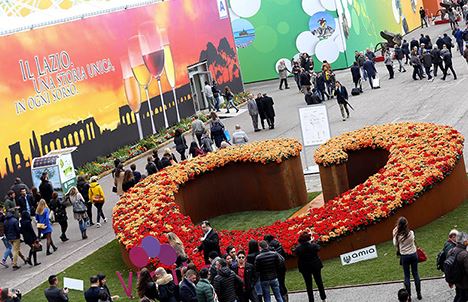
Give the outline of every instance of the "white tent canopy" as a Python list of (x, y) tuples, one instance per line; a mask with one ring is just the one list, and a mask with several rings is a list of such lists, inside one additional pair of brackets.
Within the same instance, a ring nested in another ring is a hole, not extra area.
[(112, 12), (129, 8), (151, 4), (157, 2), (164, 1), (162, 0), (69, 0), (0, 0), (0, 35), (6, 35), (21, 31), (30, 30), (39, 27), (52, 25), (58, 23), (67, 22), (78, 19)]

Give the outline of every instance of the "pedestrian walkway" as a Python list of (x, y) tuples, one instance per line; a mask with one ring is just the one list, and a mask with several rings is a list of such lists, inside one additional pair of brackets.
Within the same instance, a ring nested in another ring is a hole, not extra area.
[[(394, 80), (388, 80), (388, 74), (382, 62), (377, 65), (383, 88), (372, 91), (365, 85), (363, 95), (349, 98), (355, 110), (348, 121), (342, 121), (336, 100), (326, 101), (332, 134), (336, 135), (370, 125), (402, 121), (430, 122), (451, 125), (468, 138), (468, 89), (468, 70), (466, 62), (459, 54), (454, 53), (454, 66), (460, 78), (456, 81), (450, 80), (444, 81), (437, 79), (433, 82), (411, 80), (411, 73), (396, 73)], [(39, 253), (38, 260), (43, 264), (37, 267), (22, 266), (20, 270), (14, 272), (10, 269), (0, 268), (0, 287), (18, 287), (22, 292), (27, 292), (46, 280), (48, 276), (59, 272), (89, 255), (115, 238), (110, 221), (100, 228), (92, 227), (88, 230), (88, 240), (81, 240), (78, 222), (74, 220), (70, 209), (68, 209), (69, 225), (68, 236), (71, 240), (61, 244), (59, 237), (59, 226), (55, 224), (53, 237), (59, 248), (53, 255), (45, 257), (45, 252)], [(236, 124), (241, 125), (248, 135), (251, 141), (288, 137), (296, 138), (300, 140), (301, 136), (297, 110), (305, 105), (304, 97), (294, 89), (278, 91), (278, 81), (265, 82), (246, 85), (245, 89), (253, 93), (266, 92), (274, 99), (276, 115), (275, 129), (253, 132), (250, 116), (245, 111), (231, 118), (224, 118), (223, 122), (228, 130), (232, 132)], [(107, 199), (103, 209), (106, 217), (111, 218), (112, 209), (119, 198), (112, 192), (113, 180), (110, 174), (99, 180)], [(448, 32), (450, 27), (446, 24), (415, 31), (405, 38), (417, 37), (422, 32), (429, 34), (433, 39), (444, 32)], [(306, 177), (308, 191), (320, 191), (320, 181), (318, 175)], [(349, 70), (336, 72), (338, 78), (346, 87), (351, 88), (352, 82)], [(146, 158), (141, 158), (135, 162), (139, 171), (145, 173)], [(435, 283), (430, 289), (445, 291), (445, 285)], [(309, 166), (315, 148), (308, 148)], [(339, 297), (328, 301), (358, 301), (345, 299), (340, 300)], [(360, 298), (365, 298), (367, 292), (363, 289)], [(191, 143), (191, 136), (187, 135), (187, 144)], [(468, 143), (463, 151), (468, 155)], [(388, 301), (379, 299), (359, 301)], [(23, 244), (22, 250), (25, 254), (27, 250)], [(338, 294), (346, 290), (336, 290)], [(297, 294), (298, 299), (304, 296)], [(348, 291), (348, 295), (341, 296), (351, 297)], [(468, 159), (465, 155), (465, 164)]]
[[(391, 302), (398, 301), (397, 296), (398, 290), (404, 287), (402, 282), (397, 282), (395, 283), (391, 283), (378, 285), (351, 287), (332, 289), (326, 290), (327, 297), (327, 301), (332, 302)], [(455, 294), (455, 290), (448, 287), (448, 286), (444, 279), (435, 279), (431, 280), (422, 280), (422, 291), (423, 301), (438, 302), (442, 302), (453, 301)], [(306, 292), (302, 292), (298, 293), (289, 294), (289, 302), (305, 302), (309, 301)], [(315, 301), (321, 301), (317, 291), (314, 291), (314, 295)], [(414, 292), (414, 282), (413, 285), (413, 301), (417, 301)]]

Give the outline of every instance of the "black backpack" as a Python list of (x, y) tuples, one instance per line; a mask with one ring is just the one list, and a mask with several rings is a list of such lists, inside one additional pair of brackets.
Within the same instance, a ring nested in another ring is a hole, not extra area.
[(436, 268), (441, 271), (444, 271), (444, 263), (446, 259), (446, 255), (447, 256), (444, 250), (443, 250), (439, 252), (436, 259)]
[(463, 273), (464, 268), (456, 259), (459, 253), (463, 251), (462, 249), (459, 249), (456, 253), (454, 248), (449, 251), (446, 259), (444, 262), (444, 267), (445, 279), (447, 283), (451, 284), (455, 284), (461, 281), (463, 277), (464, 271)]

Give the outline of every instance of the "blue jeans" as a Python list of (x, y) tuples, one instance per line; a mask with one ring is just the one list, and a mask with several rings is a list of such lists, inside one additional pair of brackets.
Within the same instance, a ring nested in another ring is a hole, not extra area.
[(215, 97), (214, 95), (214, 101), (215, 99), (214, 106), (216, 111), (219, 111), (220, 102), (220, 98), (219, 96)]
[(421, 283), (420, 278), (418, 272), (418, 260), (417, 253), (412, 253), (414, 254), (405, 255), (401, 255), (401, 263), (403, 267), (404, 277), (404, 283), (405, 287), (410, 295), (411, 296), (410, 270), (410, 266), (411, 267), (411, 271), (414, 279), (416, 290), (419, 294), (421, 290)]
[(261, 281), (261, 285), (263, 294), (263, 298), (265, 302), (271, 302), (270, 291), (270, 286), (272, 290), (274, 295), (277, 302), (283, 302), (283, 300), (280, 291), (279, 283), (277, 277), (276, 279), (265, 281)]
[(7, 237), (3, 237), (2, 240), (2, 241), (4, 244), (6, 249), (3, 255), (3, 256), (2, 260), (6, 260), (9, 256), (12, 260), (13, 256), (12, 251), (12, 246), (10, 242), (5, 238)]
[(88, 219), (82, 219), (78, 221), (79, 223), (79, 228), (81, 232), (85, 231), (87, 229), (88, 223)]

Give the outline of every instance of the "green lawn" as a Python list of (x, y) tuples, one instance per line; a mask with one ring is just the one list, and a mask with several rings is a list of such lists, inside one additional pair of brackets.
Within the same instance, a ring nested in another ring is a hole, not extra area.
[[(379, 258), (347, 266), (342, 266), (339, 259), (335, 259), (324, 262), (323, 277), (326, 287), (385, 281), (400, 280), (404, 277), (395, 255), (395, 251), (390, 241), (376, 246)], [(88, 280), (91, 275), (101, 272), (107, 274), (110, 291), (114, 294), (124, 296), (124, 292), (115, 272), (120, 270), (124, 279), (128, 281), (128, 272), (120, 256), (120, 249), (115, 240), (58, 275), (62, 282), (64, 276), (85, 280), (85, 287), (89, 284)], [(420, 265), (420, 277), (428, 277), (441, 276), (440, 272), (435, 269), (435, 257), (441, 248), (450, 229), (455, 228), (466, 231), (468, 227), (468, 221), (465, 216), (468, 211), (468, 200), (456, 210), (446, 215), (426, 226), (416, 230), (416, 236), (418, 243), (428, 254), (428, 261)], [(287, 218), (294, 211), (288, 210), (268, 215), (263, 212), (248, 212), (225, 215), (222, 223), (218, 217), (211, 220), (216, 228), (231, 227), (238, 229), (245, 228), (247, 223), (251, 227), (269, 224), (278, 219)], [(295, 290), (304, 289), (303, 279), (297, 270), (289, 270), (286, 280), (289, 290)], [(47, 286), (45, 282), (22, 298), (22, 302), (32, 302), (45, 301), (43, 291)], [(84, 301), (82, 292), (70, 291), (70, 301)], [(126, 302), (135, 301), (126, 298), (118, 300)], [(133, 288), (135, 289), (137, 279), (133, 279)], [(232, 220), (240, 220), (243, 222), (232, 222)]]

